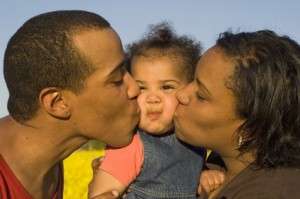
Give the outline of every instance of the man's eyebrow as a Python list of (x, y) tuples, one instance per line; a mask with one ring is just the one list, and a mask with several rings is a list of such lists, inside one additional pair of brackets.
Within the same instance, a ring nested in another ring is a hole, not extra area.
[(205, 86), (200, 80), (196, 79), (197, 83), (201, 89), (202, 88), (207, 94), (211, 95), (209, 91)]
[(125, 60), (122, 60), (119, 64), (114, 67), (112, 71), (110, 71), (109, 75), (108, 73), (109, 76), (113, 75), (116, 71), (120, 70), (125, 64)]

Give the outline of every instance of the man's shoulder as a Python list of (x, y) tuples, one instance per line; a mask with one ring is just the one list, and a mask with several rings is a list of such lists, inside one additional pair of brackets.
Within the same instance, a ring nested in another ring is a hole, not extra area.
[(15, 176), (6, 163), (1, 154), (0, 155), (0, 193), (1, 199), (17, 198), (21, 196), (22, 196), (23, 199), (32, 199), (32, 198), (28, 192), (26, 191), (22, 185)]

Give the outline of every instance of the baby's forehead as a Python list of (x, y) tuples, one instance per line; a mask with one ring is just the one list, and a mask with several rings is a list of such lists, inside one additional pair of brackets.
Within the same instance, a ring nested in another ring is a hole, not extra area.
[(154, 57), (137, 57), (131, 64), (131, 73), (135, 79), (138, 78), (142, 79), (143, 78), (147, 77), (153, 80), (157, 78), (162, 79), (180, 79), (180, 81), (184, 81), (185, 82), (189, 80), (188, 74), (185, 70), (185, 64), (182, 58), (165, 56)]
[(138, 56), (133, 59), (131, 63), (131, 69), (132, 69), (136, 66), (144, 67), (145, 65), (151, 63), (151, 65), (160, 65), (161, 67), (168, 66), (177, 70), (183, 71), (186, 65), (184, 57), (171, 55), (167, 54), (169, 55), (151, 56)]
[(137, 55), (133, 57), (132, 62), (136, 61), (136, 60), (140, 61), (151, 62), (163, 60), (163, 61), (178, 62), (185, 62), (186, 60), (184, 56), (179, 53), (171, 52), (166, 52), (154, 51), (150, 51), (152, 52), (145, 53), (141, 55)]

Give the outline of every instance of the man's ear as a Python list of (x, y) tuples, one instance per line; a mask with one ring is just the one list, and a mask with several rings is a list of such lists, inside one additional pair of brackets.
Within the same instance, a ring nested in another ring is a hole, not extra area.
[(71, 113), (70, 108), (63, 95), (63, 94), (62, 90), (56, 87), (47, 87), (40, 92), (39, 99), (41, 105), (46, 112), (51, 115), (55, 117), (63, 119), (67, 119), (70, 117)]

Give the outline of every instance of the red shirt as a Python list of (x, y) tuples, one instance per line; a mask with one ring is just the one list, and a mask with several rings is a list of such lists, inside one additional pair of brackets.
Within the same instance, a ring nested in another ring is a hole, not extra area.
[[(25, 189), (21, 183), (20, 183), (11, 170), (0, 154), (0, 198), (3, 199), (15, 199), (19, 198), (26, 199), (33, 199), (33, 198)], [(53, 199), (62, 199), (63, 197), (63, 168), (61, 163), (60, 165), (59, 176), (59, 180), (56, 193), (54, 194)]]

